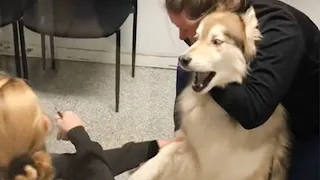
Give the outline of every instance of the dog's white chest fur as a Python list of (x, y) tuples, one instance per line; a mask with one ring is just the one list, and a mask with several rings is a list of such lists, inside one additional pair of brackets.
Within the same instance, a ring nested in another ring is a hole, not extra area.
[(202, 180), (216, 179), (223, 180), (231, 180), (244, 179), (249, 178), (246, 176), (253, 174), (265, 158), (266, 153), (271, 150), (271, 145), (269, 144), (264, 145), (257, 149), (250, 147), (250, 144), (255, 145), (255, 138), (250, 136), (259, 134), (247, 131), (229, 116), (226, 111), (219, 106), (210, 96), (209, 94), (201, 95), (193, 91), (189, 85), (180, 96), (179, 109), (182, 116), (182, 121), (181, 130), (188, 140), (193, 149), (199, 163), (198, 165), (202, 175)]
[(153, 158), (148, 161), (131, 176), (129, 180), (263, 180), (267, 179), (271, 165), (274, 176), (272, 180), (284, 180), (285, 173), (284, 164), (281, 160), (285, 159), (287, 143), (287, 136), (285, 122), (283, 117), (284, 109), (280, 104), (268, 121), (262, 125), (252, 130), (246, 130), (236, 121), (231, 118), (226, 111), (222, 108), (208, 95), (202, 95), (198, 94), (192, 90), (191, 86), (188, 86), (179, 97), (178, 106), (182, 121), (181, 128), (177, 131), (177, 135), (185, 139), (181, 142), (173, 143), (165, 147)]

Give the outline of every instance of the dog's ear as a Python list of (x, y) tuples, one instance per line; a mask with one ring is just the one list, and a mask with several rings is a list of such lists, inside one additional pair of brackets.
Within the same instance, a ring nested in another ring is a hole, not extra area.
[(247, 58), (251, 59), (256, 53), (256, 42), (261, 40), (262, 38), (262, 36), (260, 31), (258, 28), (258, 20), (254, 9), (251, 5), (244, 13), (240, 15), (243, 20), (245, 28), (246, 39), (245, 46), (245, 51)]

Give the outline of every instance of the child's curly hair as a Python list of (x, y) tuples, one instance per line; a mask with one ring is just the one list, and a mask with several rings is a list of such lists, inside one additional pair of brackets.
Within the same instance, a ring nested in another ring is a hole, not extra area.
[(0, 167), (7, 167), (8, 178), (14, 180), (32, 180), (34, 179), (49, 180), (53, 178), (54, 171), (52, 165), (51, 158), (49, 154), (45, 152), (45, 140), (51, 128), (51, 124), (50, 121), (42, 109), (36, 95), (29, 85), (21, 79), (12, 77), (4, 73), (0, 73), (0, 143), (2, 146), (0, 150)]
[(25, 154), (14, 158), (10, 161), (8, 168), (8, 178), (11, 180), (50, 180), (54, 179), (54, 169), (52, 166), (51, 156), (46, 152), (42, 151), (37, 151), (39, 152), (36, 152), (32, 155)]

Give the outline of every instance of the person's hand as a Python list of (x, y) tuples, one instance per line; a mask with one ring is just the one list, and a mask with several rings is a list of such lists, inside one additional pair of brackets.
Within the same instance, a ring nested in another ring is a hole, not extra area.
[(59, 131), (57, 137), (58, 140), (62, 139), (63, 140), (67, 140), (66, 133), (67, 135), (67, 132), (74, 128), (79, 126), (83, 126), (84, 125), (82, 120), (74, 113), (70, 111), (66, 111), (68, 112), (61, 113), (62, 117), (58, 116), (56, 117), (57, 125), (59, 129)]
[(157, 140), (158, 145), (160, 149), (174, 142), (178, 142), (184, 140), (181, 138), (173, 138), (175, 139), (163, 140)]

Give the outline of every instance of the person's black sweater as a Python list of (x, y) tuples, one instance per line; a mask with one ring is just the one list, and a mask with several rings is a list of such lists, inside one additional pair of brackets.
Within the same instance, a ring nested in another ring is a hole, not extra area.
[(288, 112), (288, 116), (290, 125), (294, 134), (304, 136), (308, 134), (319, 133), (319, 73), (320, 51), (320, 33), (318, 27), (306, 16), (296, 9), (278, 0), (252, 0), (248, 3), (255, 8), (256, 14), (259, 21), (259, 28), (263, 35), (263, 39), (258, 48), (257, 55), (250, 67), (250, 73), (246, 79), (244, 85), (233, 84), (223, 90), (217, 88), (212, 92), (213, 98), (247, 129), (254, 128), (262, 124), (268, 119), (275, 109), (278, 104), (282, 103)]
[(54, 155), (53, 160), (61, 158), (55, 163), (55, 167), (57, 174), (57, 178), (63, 178), (67, 180), (114, 180), (114, 176), (118, 175), (121, 173), (136, 167), (141, 163), (156, 155), (159, 149), (158, 145), (156, 141), (149, 141), (137, 143), (131, 142), (126, 144), (120, 148), (105, 150), (96, 142), (92, 141), (83, 126), (79, 126), (71, 130), (67, 133), (67, 137), (75, 147), (76, 153), (72, 154)]

